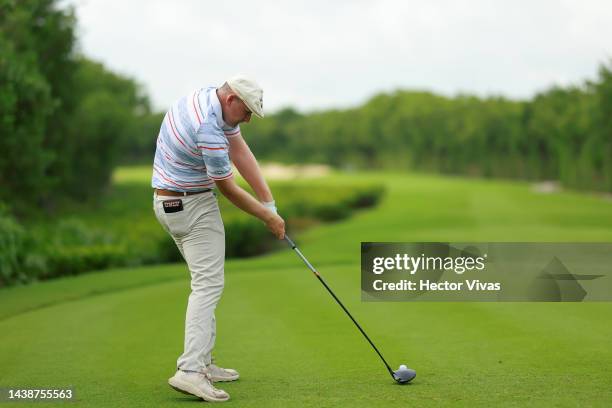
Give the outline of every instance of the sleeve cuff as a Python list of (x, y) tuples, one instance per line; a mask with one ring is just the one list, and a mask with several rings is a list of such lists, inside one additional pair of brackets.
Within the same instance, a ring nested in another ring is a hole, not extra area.
[(217, 176), (213, 176), (209, 175), (210, 178), (216, 181), (224, 180), (233, 177), (233, 172), (230, 172), (228, 175), (219, 177)]

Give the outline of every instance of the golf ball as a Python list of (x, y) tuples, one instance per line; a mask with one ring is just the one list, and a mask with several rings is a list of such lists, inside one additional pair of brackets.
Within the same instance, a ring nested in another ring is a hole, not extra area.
[(407, 366), (405, 365), (400, 365), (399, 369), (402, 370), (408, 369), (407, 368)]

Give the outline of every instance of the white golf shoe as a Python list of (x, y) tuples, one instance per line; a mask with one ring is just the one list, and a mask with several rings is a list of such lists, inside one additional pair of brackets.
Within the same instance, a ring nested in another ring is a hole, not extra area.
[(201, 398), (206, 401), (215, 402), (220, 402), (229, 400), (229, 394), (222, 390), (215, 388), (212, 383), (211, 377), (208, 373), (190, 372), (186, 372), (179, 370), (168, 381), (169, 385), (175, 390), (186, 394), (190, 394)]
[(223, 368), (219, 367), (213, 363), (208, 365), (206, 369), (208, 374), (213, 382), (221, 382), (234, 381), (239, 378), (239, 374), (236, 370), (232, 369)]

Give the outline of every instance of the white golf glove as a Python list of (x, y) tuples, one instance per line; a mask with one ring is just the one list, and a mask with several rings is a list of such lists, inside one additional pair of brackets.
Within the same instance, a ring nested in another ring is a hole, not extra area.
[(264, 206), (265, 207), (271, 211), (276, 214), (278, 214), (277, 209), (275, 205), (275, 200), (268, 202), (262, 202), (262, 203)]

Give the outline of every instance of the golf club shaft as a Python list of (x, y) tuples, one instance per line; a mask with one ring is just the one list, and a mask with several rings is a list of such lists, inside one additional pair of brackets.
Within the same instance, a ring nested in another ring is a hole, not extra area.
[(395, 379), (393, 370), (391, 368), (375, 345), (358, 323), (339, 299), (333, 292), (320, 275), (316, 270), (305, 257), (297, 247), (293, 241), (285, 234), (285, 239), (289, 245), (298, 255), (307, 266), (315, 275), (318, 279), (341, 307), (363, 335), (376, 352), (382, 361), (392, 377)]

